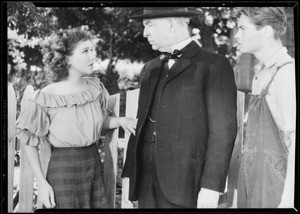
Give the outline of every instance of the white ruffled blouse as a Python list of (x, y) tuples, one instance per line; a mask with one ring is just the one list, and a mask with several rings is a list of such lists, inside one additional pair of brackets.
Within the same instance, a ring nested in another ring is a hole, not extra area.
[(65, 95), (52, 94), (37, 89), (29, 98), (28, 102), (22, 111), (17, 121), (17, 137), (21, 142), (31, 146), (38, 146), (43, 140), (43, 138), (47, 138), (48, 142), (55, 147), (81, 147), (88, 146), (95, 142), (99, 139), (104, 121), (107, 116), (107, 107), (109, 96), (108, 92), (98, 78), (93, 78), (89, 77), (84, 79), (88, 82), (86, 91)]

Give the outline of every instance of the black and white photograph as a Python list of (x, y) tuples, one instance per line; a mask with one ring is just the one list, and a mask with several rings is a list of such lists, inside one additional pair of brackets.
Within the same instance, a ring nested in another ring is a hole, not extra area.
[(215, 212), (228, 213), (239, 210), (293, 212), (298, 212), (298, 171), (299, 148), (296, 144), (296, 123), (297, 119), (296, 100), (299, 89), (297, 74), (299, 54), (299, 3), (295, 1), (270, 2), (216, 1), (207, 2), (195, 1), (154, 1), (148, 2), (70, 1), (52, 2), (30, 1), (9, 1), (1, 4), (2, 16), (1, 88), (2, 174), (2, 192), (1, 213), (66, 212), (77, 211), (98, 213), (121, 210), (125, 212), (163, 211), (170, 212)]

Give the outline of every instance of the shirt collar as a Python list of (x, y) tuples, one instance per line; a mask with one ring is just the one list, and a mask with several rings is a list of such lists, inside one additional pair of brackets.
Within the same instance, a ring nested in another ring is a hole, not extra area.
[(180, 42), (175, 45), (171, 46), (171, 53), (173, 53), (173, 51), (177, 49), (177, 50), (181, 50), (182, 49), (186, 46), (192, 41), (191, 37), (187, 38), (187, 39)]
[(270, 57), (265, 60), (265, 62), (261, 62), (257, 64), (254, 68), (256, 72), (265, 68), (267, 69), (271, 67), (279, 61), (283, 57), (287, 54), (287, 50), (286, 47), (282, 47), (281, 49)]
[(276, 62), (281, 61), (279, 60), (287, 54), (287, 50), (286, 47), (282, 47), (281, 49), (270, 57), (265, 60), (264, 64), (266, 68), (271, 68), (269, 67), (273, 66)]
[(264, 69), (265, 66), (264, 63), (260, 63), (262, 62), (258, 63), (259, 64), (255, 65), (254, 69), (255, 73), (256, 73)]

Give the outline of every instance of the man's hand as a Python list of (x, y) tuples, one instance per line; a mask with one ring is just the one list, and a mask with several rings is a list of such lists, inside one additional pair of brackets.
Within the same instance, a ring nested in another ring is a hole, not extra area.
[(198, 195), (197, 206), (197, 208), (217, 208), (220, 194), (219, 192), (203, 188), (202, 187)]

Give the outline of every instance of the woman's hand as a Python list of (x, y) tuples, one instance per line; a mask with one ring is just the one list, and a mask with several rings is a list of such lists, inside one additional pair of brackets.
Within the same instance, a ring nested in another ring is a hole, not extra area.
[(132, 132), (132, 134), (135, 135), (135, 131), (137, 123), (137, 119), (132, 118), (120, 117), (119, 120), (120, 125), (129, 136)]
[(44, 204), (46, 208), (54, 208), (56, 206), (54, 197), (54, 193), (53, 189), (46, 180), (45, 180), (38, 182), (38, 188), (39, 200)]
[(42, 172), (39, 156), (37, 149), (38, 148), (33, 146), (27, 145), (23, 145), (26, 156), (34, 175), (38, 183), (38, 189), (39, 201), (40, 201), (44, 204), (46, 208), (52, 208), (56, 206), (54, 198), (54, 191), (45, 178)]

